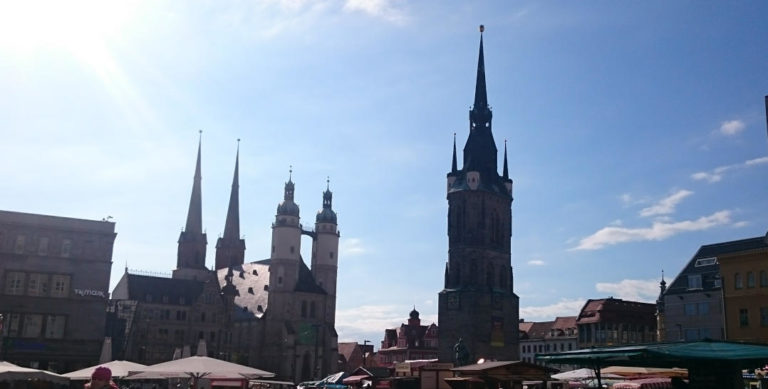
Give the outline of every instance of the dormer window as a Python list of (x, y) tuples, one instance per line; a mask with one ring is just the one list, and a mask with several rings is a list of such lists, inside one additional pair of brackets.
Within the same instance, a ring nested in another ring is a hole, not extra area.
[(697, 260), (695, 264), (695, 267), (706, 266), (717, 264), (717, 258), (715, 257), (710, 257), (708, 258), (702, 258)]

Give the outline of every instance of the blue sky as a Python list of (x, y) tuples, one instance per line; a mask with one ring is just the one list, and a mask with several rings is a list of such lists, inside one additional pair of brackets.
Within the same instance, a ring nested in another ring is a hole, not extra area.
[(0, 202), (2, 209), (93, 219), (113, 216), (117, 230), (112, 277), (113, 286), (125, 268), (168, 273), (175, 266), (176, 240), (185, 221), (199, 132), (202, 128), (203, 222), (209, 236), (208, 264), (213, 264), (215, 240), (223, 231), (237, 141), (241, 137), (241, 231), (246, 240), (248, 262), (269, 257), (271, 225), (291, 165), (304, 224), (312, 224), (329, 175), (342, 238), (339, 262), (337, 329), (342, 341), (381, 341), (384, 329), (400, 325), (415, 304), (426, 324), (437, 321), (437, 298), (447, 257), (445, 174), (449, 171), (454, 131), (461, 149), (468, 133), (468, 110), (473, 98), (480, 24), (484, 24), (488, 97), (494, 111), (494, 134), (500, 150), (508, 139), (510, 174), (514, 181), (512, 262), (522, 318), (536, 321), (577, 314), (586, 298), (618, 297), (650, 302), (656, 298), (662, 268), (671, 280), (701, 245), (763, 235), (768, 228), (768, 147), (763, 96), (768, 94), (767, 3), (761, 1), (583, 2), (346, 0), (267, 0), (245, 1), (3, 2), (0, 8)]

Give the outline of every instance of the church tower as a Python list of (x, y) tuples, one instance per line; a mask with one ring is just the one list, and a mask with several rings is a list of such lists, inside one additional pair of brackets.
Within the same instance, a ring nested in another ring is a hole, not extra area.
[(295, 186), (292, 180), (292, 171), (290, 171), (289, 179), (284, 188), (284, 200), (278, 205), (275, 221), (272, 226), (272, 242), (270, 268), (270, 279), (269, 286), (270, 294), (277, 292), (289, 292), (293, 291), (298, 280), (301, 259), (300, 252), (302, 229), (300, 224), (299, 207), (294, 201), (294, 190)]
[(332, 208), (332, 193), (329, 188), (329, 181), (327, 188), (323, 193), (323, 201), (322, 208), (317, 214), (315, 224), (315, 239), (313, 239), (312, 262), (311, 270), (314, 277), (318, 284), (330, 296), (327, 300), (328, 305), (325, 311), (329, 317), (326, 318), (327, 322), (331, 324), (335, 323), (335, 309), (338, 263), (338, 253), (339, 239), (340, 235), (337, 229), (337, 216), (335, 212)]
[(177, 266), (173, 273), (173, 278), (200, 279), (204, 279), (207, 275), (208, 271), (205, 264), (207, 242), (207, 238), (202, 228), (202, 207), (201, 184), (201, 138), (199, 141), (196, 165), (191, 196), (185, 228), (181, 233), (178, 241), (177, 260)]
[(223, 236), (217, 239), (216, 250), (215, 269), (218, 269), (241, 265), (244, 263), (245, 241), (240, 238), (239, 209), (239, 139), (236, 157), (236, 161), (230, 197)]
[(441, 362), (456, 362), (454, 347), (461, 339), (469, 354), (466, 362), (473, 363), (479, 359), (515, 360), (519, 358), (518, 324), (519, 310), (519, 298), (513, 291), (513, 280), (510, 245), (511, 229), (512, 181), (509, 177), (505, 144), (503, 173), (498, 175), (498, 153), (492, 131), (492, 113), (488, 104), (484, 64), (482, 25), (481, 30), (474, 103), (469, 113), (469, 135), (463, 150), (463, 166), (458, 168), (455, 136), (451, 170), (447, 175), (449, 255), (445, 270), (444, 288), (439, 294), (439, 358)]

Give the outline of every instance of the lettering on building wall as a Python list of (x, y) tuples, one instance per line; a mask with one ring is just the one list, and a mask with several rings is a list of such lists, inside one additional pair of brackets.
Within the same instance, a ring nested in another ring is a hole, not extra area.
[(97, 290), (85, 289), (79, 289), (75, 288), (74, 291), (76, 295), (81, 296), (93, 296), (97, 297), (106, 298), (106, 296), (105, 292)]

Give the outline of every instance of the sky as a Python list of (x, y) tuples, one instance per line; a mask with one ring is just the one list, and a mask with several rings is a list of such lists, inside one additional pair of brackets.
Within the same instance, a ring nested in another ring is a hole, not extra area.
[[(522, 319), (537, 322), (577, 314), (587, 299), (614, 297), (647, 302), (655, 301), (662, 272), (669, 283), (702, 245), (765, 235), (768, 228), (768, 150), (764, 98), (768, 93), (767, 2), (665, 1), (622, 2), (398, 0), (108, 1), (46, 1), (0, 2), (0, 209), (97, 220), (108, 217), (117, 224), (110, 285), (117, 283), (126, 268), (169, 275), (175, 265), (178, 234), (185, 223), (199, 136), (202, 140), (203, 223), (208, 236), (207, 264), (213, 265), (216, 238), (222, 234), (238, 142), (240, 149), (240, 221), (247, 247), (246, 262), (268, 258), (273, 218), (291, 168), (304, 225), (312, 226), (329, 179), (341, 232), (336, 325), (340, 341), (369, 341), (378, 347), (386, 329), (401, 325), (415, 306), (425, 325), (437, 321), (437, 294), (442, 288), (448, 246), (445, 180), (450, 168), (454, 132), (461, 150), (469, 132), (468, 110), (473, 101), (480, 24), (485, 24), (484, 43), (488, 98), (494, 112), (493, 131), (499, 150), (507, 140), (510, 176), (514, 181), (512, 263)], [(306, 237), (301, 246), (307, 263), (311, 241)]]

